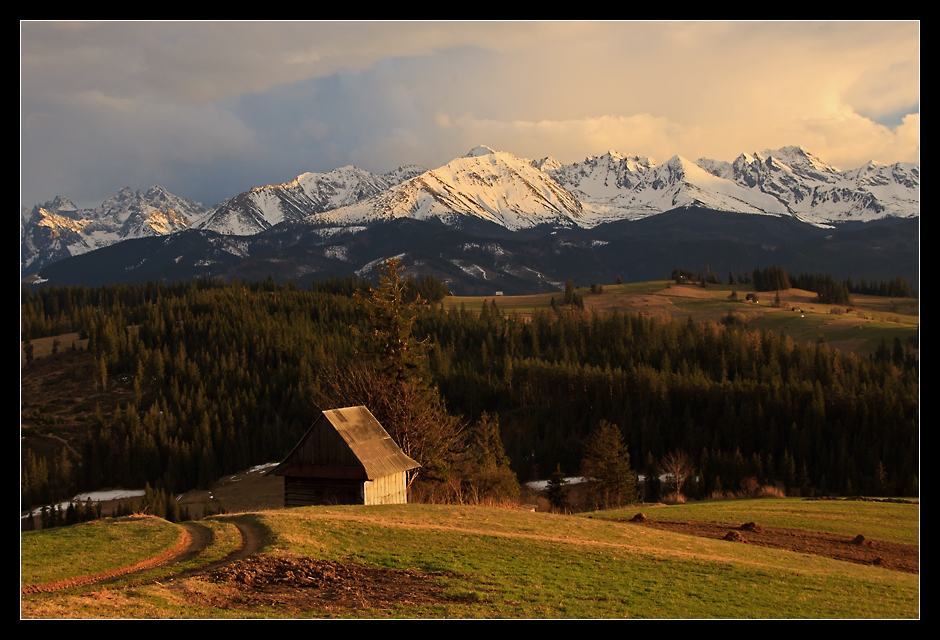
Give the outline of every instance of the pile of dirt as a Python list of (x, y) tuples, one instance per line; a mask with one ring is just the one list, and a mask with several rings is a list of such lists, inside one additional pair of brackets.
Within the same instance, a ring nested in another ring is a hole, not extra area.
[(428, 605), (449, 602), (459, 602), (465, 599), (446, 596), (440, 581), (445, 574), (368, 567), (360, 564), (330, 561), (298, 556), (275, 556), (261, 554), (234, 562), (205, 575), (205, 579), (222, 586), (208, 604), (222, 608), (253, 609), (260, 606), (271, 606), (287, 611), (307, 611), (339, 612), (350, 610), (381, 610), (401, 606)]
[[(919, 545), (897, 543), (870, 539), (860, 535), (853, 537), (794, 529), (767, 527), (751, 522), (739, 526), (735, 525), (710, 522), (651, 520), (642, 521), (643, 525), (690, 535), (731, 541), (828, 557), (839, 560), (917, 574), (919, 570)], [(747, 531), (746, 536), (740, 531)]]

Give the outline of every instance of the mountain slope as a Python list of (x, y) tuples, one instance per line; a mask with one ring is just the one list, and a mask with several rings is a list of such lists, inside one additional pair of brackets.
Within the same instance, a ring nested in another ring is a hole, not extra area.
[(215, 231), (227, 235), (250, 235), (262, 231), (282, 222), (299, 220), (307, 216), (349, 205), (383, 192), (407, 179), (424, 172), (423, 168), (411, 164), (380, 176), (352, 166), (342, 167), (326, 173), (305, 173), (288, 183), (254, 188), (237, 196), (219, 207), (212, 215), (198, 226), (203, 229)]
[(477, 147), (464, 157), (456, 159), (444, 166), (421, 174), (383, 193), (353, 205), (339, 208), (322, 215), (313, 216), (311, 222), (344, 225), (369, 223), (407, 217), (422, 220), (437, 219), (457, 225), (461, 217), (470, 217), (495, 223), (512, 230), (550, 224), (561, 226), (575, 226), (583, 216), (581, 202), (530, 162), (504, 152), (496, 152), (486, 147)]
[(859, 169), (841, 172), (799, 147), (786, 147), (751, 155), (742, 153), (732, 164), (703, 158), (693, 163), (677, 155), (661, 166), (646, 157), (625, 156), (613, 151), (599, 157), (590, 157), (580, 163), (562, 165), (549, 157), (537, 164), (580, 199), (586, 209), (583, 219), (588, 225), (622, 219), (635, 220), (680, 206), (699, 206), (724, 211), (778, 215), (793, 215), (817, 225), (848, 221), (869, 221), (886, 217), (910, 217), (919, 215), (919, 165), (901, 162), (890, 166), (871, 163)]
[(816, 224), (850, 221), (869, 221), (885, 217), (910, 217), (919, 215), (919, 166), (911, 163), (899, 163), (889, 166), (871, 162), (860, 168), (847, 171), (839, 171), (799, 147), (790, 147), (751, 154), (742, 154), (731, 164), (710, 162), (709, 171), (742, 187), (774, 196), (791, 213)]
[(870, 222), (890, 218), (919, 217), (919, 164), (882, 165), (873, 162), (852, 171), (839, 171), (798, 146), (741, 155), (731, 163), (706, 159), (693, 162), (676, 155), (662, 165), (649, 158), (611, 152), (566, 166), (550, 156), (535, 162), (482, 146), (430, 172), (413, 165), (380, 175), (349, 166), (324, 173), (306, 173), (285, 184), (257, 187), (236, 196), (211, 212), (201, 205), (177, 197), (156, 186), (145, 194), (125, 189), (95, 209), (79, 210), (64, 197), (34, 208), (21, 229), (21, 275), (31, 274), (52, 262), (132, 238), (173, 234), (189, 227), (242, 238), (282, 229), (282, 248), (305, 238), (317, 244), (330, 243), (336, 256), (346, 255), (350, 236), (375, 224), (403, 219), (431, 221), (491, 238), (541, 229), (587, 229), (627, 221), (637, 221), (680, 208), (698, 208), (729, 213), (792, 218), (826, 229), (838, 223)]
[(740, 274), (761, 266), (781, 265), (795, 273), (829, 273), (840, 279), (845, 277), (887, 280), (896, 276), (912, 280), (917, 289), (919, 229), (917, 219), (844, 225), (834, 230), (807, 224), (791, 216), (749, 215), (686, 207), (636, 221), (616, 221), (591, 228), (542, 226), (511, 232), (499, 224), (471, 217), (473, 224), (458, 229), (437, 219), (394, 218), (361, 227), (320, 227), (307, 223), (282, 224), (253, 236), (230, 236), (194, 228), (165, 238), (134, 239), (46, 266), (36, 284), (97, 286), (125, 282), (174, 281), (201, 278), (290, 281), (304, 287), (312, 280), (352, 277), (374, 278), (373, 267), (391, 256), (401, 258), (407, 275), (439, 277), (457, 295), (523, 294), (562, 290), (568, 278), (578, 283), (651, 280), (664, 278), (676, 267)]
[(21, 275), (33, 274), (44, 266), (67, 257), (81, 254), (128, 239), (172, 234), (187, 228), (195, 221), (201, 220), (209, 212), (203, 205), (171, 194), (161, 187), (155, 185), (145, 193), (125, 188), (94, 209), (79, 209), (67, 199), (59, 197), (43, 205), (37, 205), (29, 214), (21, 235)]

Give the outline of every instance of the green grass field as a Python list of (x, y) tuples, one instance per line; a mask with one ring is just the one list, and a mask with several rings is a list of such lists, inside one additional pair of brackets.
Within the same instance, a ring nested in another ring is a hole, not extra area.
[[(919, 618), (919, 576), (808, 555), (677, 534), (609, 519), (630, 516), (640, 509), (570, 516), (491, 508), (413, 504), (370, 507), (311, 507), (262, 512), (255, 516), (269, 532), (268, 554), (301, 555), (386, 568), (436, 572), (448, 595), (464, 597), (462, 602), (431, 605), (400, 605), (386, 610), (304, 611), (299, 617), (505, 618)], [(770, 526), (804, 527), (914, 543), (918, 542), (919, 506), (878, 503), (806, 502), (794, 498), (756, 501), (732, 501), (642, 508), (651, 517), (707, 520), (752, 519)], [(104, 607), (94, 605), (104, 597), (99, 587), (22, 597), (23, 617), (120, 617), (135, 618), (298, 617), (297, 613), (263, 605), (249, 610), (197, 605), (170, 585), (172, 576), (163, 573), (160, 583), (126, 587)], [(30, 567), (28, 575), (50, 577), (72, 558), (84, 557), (91, 568), (128, 560), (106, 549), (112, 545), (89, 527), (74, 527), (73, 537), (88, 534), (87, 543), (60, 547), (58, 530), (23, 535), (22, 565)], [(211, 594), (218, 586), (190, 578), (182, 581), (186, 589)], [(171, 546), (177, 526), (154, 520), (153, 525)], [(103, 522), (98, 529), (128, 529), (123, 524)]]
[(99, 520), (75, 526), (54, 528), (37, 532), (24, 532), (21, 536), (21, 579), (24, 584), (35, 584), (93, 574), (132, 564), (158, 554), (163, 550), (175, 546), (180, 536), (180, 529), (160, 520), (148, 518), (144, 519)]
[[(761, 500), (722, 500), (654, 507), (643, 511), (651, 518), (663, 520), (698, 520), (712, 522), (737, 523), (757, 521), (766, 526), (822, 532), (853, 537), (861, 533), (876, 539), (907, 544), (919, 544), (919, 506), (870, 501), (810, 501), (799, 499), (765, 499)], [(602, 518), (628, 518), (633, 516), (636, 509), (600, 512), (590, 517)]]

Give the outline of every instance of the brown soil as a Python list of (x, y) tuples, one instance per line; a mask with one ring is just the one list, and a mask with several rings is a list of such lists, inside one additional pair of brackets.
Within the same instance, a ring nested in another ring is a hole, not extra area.
[(374, 613), (400, 606), (429, 605), (446, 602), (458, 602), (463, 599), (445, 595), (439, 580), (448, 574), (376, 568), (349, 562), (337, 562), (298, 556), (275, 556), (261, 554), (229, 564), (201, 577), (220, 586), (210, 591), (197, 589), (191, 584), (180, 585), (189, 601), (224, 609), (255, 610), (259, 607), (274, 607), (283, 612), (300, 612), (328, 615), (352, 610)]
[(751, 522), (740, 526), (711, 522), (650, 520), (639, 514), (629, 522), (638, 522), (650, 527), (696, 536), (719, 539), (827, 557), (839, 560), (917, 574), (919, 570), (919, 545), (906, 544), (867, 539), (863, 536), (850, 537), (802, 530), (767, 527)]
[[(445, 595), (440, 579), (449, 574), (375, 568), (351, 562), (337, 562), (290, 555), (274, 556), (258, 553), (264, 542), (264, 532), (250, 522), (235, 522), (242, 536), (242, 545), (221, 561), (160, 580), (191, 603), (219, 608), (257, 611), (257, 607), (276, 607), (280, 612), (316, 614), (327, 616), (348, 611), (364, 611), (373, 614), (399, 606), (428, 605), (447, 602), (460, 602), (465, 599)], [(22, 587), (22, 595), (50, 592), (109, 582), (117, 578), (190, 559), (210, 544), (212, 536), (208, 529), (193, 523), (185, 523), (185, 531), (176, 547), (139, 563), (99, 574)], [(214, 589), (204, 589), (197, 585), (204, 582), (215, 583)], [(99, 599), (108, 589), (90, 594)], [(152, 578), (135, 584), (154, 582)]]

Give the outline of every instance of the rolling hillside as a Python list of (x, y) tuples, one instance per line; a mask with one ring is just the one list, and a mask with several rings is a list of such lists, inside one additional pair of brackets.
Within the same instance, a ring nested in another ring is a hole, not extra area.
[[(205, 573), (181, 574), (199, 564), (198, 557), (177, 568), (165, 567), (123, 578), (119, 582), (22, 596), (22, 617), (215, 618), (795, 618), (918, 618), (920, 597), (917, 571), (890, 565), (888, 548), (917, 550), (918, 505), (871, 502), (811, 502), (785, 499), (775, 500), (705, 503), (675, 507), (647, 505), (581, 517), (480, 507), (413, 505), (374, 507), (309, 507), (221, 517), (208, 522), (217, 538), (200, 556), (207, 563), (237, 546), (231, 535), (233, 524), (263, 532), (266, 538), (260, 554)], [(860, 534), (869, 542), (861, 546), (883, 556), (881, 561), (849, 561), (758, 545), (760, 536), (739, 525), (756, 519), (763, 528), (784, 527), (807, 536), (833, 535), (847, 546)], [(50, 579), (69, 565), (69, 557), (90, 558), (116, 552), (108, 544), (81, 543), (83, 525), (71, 528), (74, 547), (59, 553), (56, 563), (36, 563), (67, 529), (23, 534), (23, 581)], [(639, 511), (664, 526), (677, 520), (718, 520), (751, 544), (675, 533), (656, 525), (625, 522)], [(175, 543), (176, 535), (163, 536), (163, 540), (136, 548), (137, 555), (155, 554)], [(117, 531), (139, 521), (120, 520), (94, 525)], [(155, 533), (178, 527), (156, 519), (151, 527)], [(114, 554), (113, 564), (132, 561)]]

